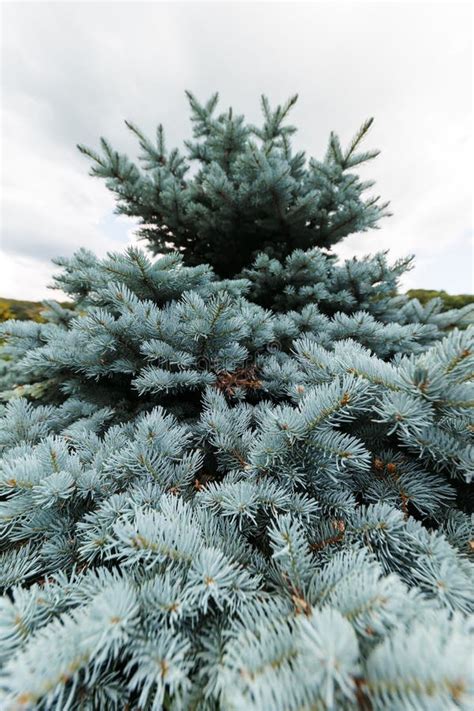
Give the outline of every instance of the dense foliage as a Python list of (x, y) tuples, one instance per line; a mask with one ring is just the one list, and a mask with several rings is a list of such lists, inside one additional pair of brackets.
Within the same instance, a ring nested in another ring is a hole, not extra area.
[[(310, 288), (313, 293), (313, 300), (322, 306), (323, 296), (321, 285), (316, 285), (321, 278), (328, 279), (335, 271), (329, 254), (314, 251), (304, 255), (300, 252), (296, 253), (291, 260), (285, 260), (291, 264), (302, 258), (309, 263), (310, 269), (305, 271), (298, 265), (298, 279), (304, 278), (304, 283), (292, 284), (288, 276), (283, 281), (280, 275), (282, 271), (281, 263), (262, 255), (256, 263), (257, 269), (244, 270), (250, 280), (255, 280), (255, 271), (257, 271), (257, 278), (261, 281), (262, 267), (264, 263), (277, 267), (271, 277), (274, 281), (274, 285), (260, 283), (253, 288), (253, 297), (267, 302), (276, 309), (282, 300), (280, 293), (282, 288), (287, 293), (293, 289), (306, 287), (302, 295), (301, 301), (310, 298)], [(379, 272), (375, 271), (370, 284), (370, 302), (366, 299), (364, 305), (367, 309), (372, 305), (382, 293), (392, 295), (396, 293), (396, 278), (402, 274), (405, 267), (409, 268), (412, 259), (401, 260), (390, 270), (385, 266), (385, 255), (379, 255), (374, 258), (366, 257), (362, 262), (362, 269), (370, 260), (379, 263)], [(24, 301), (0, 297), (0, 322), (12, 319), (45, 322), (41, 314), (45, 307), (45, 302)], [(474, 302), (474, 295), (464, 294), (449, 294), (442, 290), (410, 289), (406, 295), (411, 300), (418, 300), (422, 306), (435, 299), (441, 299), (442, 305), (440, 312), (462, 309)], [(330, 271), (318, 269), (318, 273), (312, 273), (317, 267), (314, 259), (308, 260), (308, 256), (317, 253), (321, 262), (331, 266)], [(353, 288), (351, 293), (347, 288), (338, 306), (347, 310), (347, 298), (356, 297)], [(352, 287), (358, 283), (356, 278), (350, 279), (351, 261), (345, 264), (346, 280)], [(397, 305), (407, 302), (399, 294), (393, 303)], [(68, 308), (73, 306), (72, 302), (59, 302), (61, 306)], [(363, 306), (359, 299), (353, 303), (353, 308)], [(456, 326), (460, 323), (458, 311), (455, 315)], [(283, 296), (287, 304), (291, 303), (287, 295)], [(354, 259), (353, 264), (360, 264), (360, 260)], [(378, 290), (372, 292), (374, 283)]]
[(304, 152), (293, 153), (290, 140), (296, 129), (285, 122), (297, 96), (272, 111), (266, 97), (262, 97), (263, 125), (258, 127), (245, 123), (245, 118), (230, 111), (215, 116), (218, 94), (202, 105), (188, 91), (194, 140), (185, 142), (186, 153), (166, 149), (163, 126), (158, 125), (155, 143), (146, 138), (135, 125), (127, 121), (126, 125), (139, 138), (141, 167), (113, 149), (105, 139), (101, 139), (102, 154), (80, 145), (79, 149), (93, 160), (91, 174), (104, 179), (117, 198), (119, 212), (139, 219), (142, 225), (139, 234), (156, 254), (166, 254), (179, 249), (188, 265), (210, 264), (221, 277), (232, 276), (251, 263), (252, 257), (263, 251), (282, 260), (295, 249), (306, 249), (311, 246), (330, 247), (351, 233), (375, 227), (382, 216), (387, 215), (388, 203), (381, 203), (377, 196), (364, 199), (363, 193), (373, 185), (373, 181), (362, 181), (350, 170), (378, 155), (378, 151), (360, 151), (360, 145), (371, 124), (371, 119), (363, 124), (346, 150), (342, 150), (338, 137), (332, 132), (324, 161), (307, 160)]
[[(12, 367), (1, 376), (5, 403), (0, 424), (0, 584), (5, 594), (0, 603), (0, 707), (7, 709), (142, 710), (369, 711), (468, 711), (472, 703), (472, 525), (474, 329), (469, 309), (444, 311), (438, 301), (425, 304), (397, 295), (397, 282), (410, 260), (390, 265), (384, 255), (341, 263), (314, 243), (288, 254), (263, 252), (239, 267), (241, 274), (224, 280), (207, 264), (193, 264), (189, 254), (171, 252), (156, 260), (133, 248), (101, 260), (85, 250), (59, 262), (57, 282), (75, 308), (50, 303), (43, 323), (8, 321), (0, 331)], [(222, 127), (218, 120), (209, 130), (218, 145)]]

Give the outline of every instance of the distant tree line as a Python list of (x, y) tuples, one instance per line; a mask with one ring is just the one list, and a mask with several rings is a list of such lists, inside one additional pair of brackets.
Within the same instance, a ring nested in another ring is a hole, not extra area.
[(417, 298), (423, 305), (433, 298), (439, 297), (442, 299), (444, 306), (443, 310), (447, 310), (460, 308), (474, 302), (474, 294), (464, 294), (452, 295), (443, 290), (412, 289), (407, 292), (407, 295), (411, 298)]
[[(4, 298), (0, 298), (0, 322), (2, 322), (10, 319), (25, 320), (32, 320), (40, 323), (46, 321), (41, 315), (41, 311), (45, 308), (43, 303), (39, 302), (23, 300), (19, 300)], [(60, 305), (69, 306), (71, 305), (68, 303), (64, 302)]]

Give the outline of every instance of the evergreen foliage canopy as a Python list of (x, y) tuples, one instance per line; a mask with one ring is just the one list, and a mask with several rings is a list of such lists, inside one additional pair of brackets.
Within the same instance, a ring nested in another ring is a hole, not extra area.
[[(389, 265), (384, 254), (340, 263), (312, 242), (310, 249), (279, 241), (275, 230), (274, 252), (265, 250), (230, 271), (219, 267), (219, 241), (212, 264), (198, 263), (198, 252), (170, 251), (157, 260), (134, 248), (99, 259), (85, 249), (56, 263), (62, 268), (55, 281), (71, 299), (71, 308), (49, 301), (41, 322), (7, 321), (0, 329), (9, 368), (0, 375), (3, 404), (0, 409), (0, 708), (9, 711), (160, 711), (469, 711), (474, 701), (472, 663), (473, 553), (472, 482), (474, 475), (474, 332), (468, 308), (443, 312), (437, 300), (423, 304), (397, 295), (397, 282), (410, 260)], [(286, 149), (285, 108), (266, 113), (266, 128), (255, 132), (275, 167)], [(248, 138), (248, 128), (231, 117), (212, 120), (213, 134), (238, 131)], [(255, 178), (256, 205), (266, 205), (266, 168), (262, 163)], [(199, 134), (211, 120), (212, 102), (202, 109), (192, 100)], [(219, 234), (227, 234), (225, 194), (214, 214)], [(192, 150), (206, 156), (223, 148), (206, 139)], [(352, 196), (339, 197), (350, 214)], [(358, 205), (367, 218), (376, 208)], [(137, 191), (147, 195), (149, 177)]]
[[(245, 299), (246, 280), (218, 281), (208, 267), (185, 267), (177, 254), (153, 262), (134, 250), (100, 261), (85, 251), (66, 261), (59, 282), (76, 297), (76, 311), (50, 307), (47, 324), (8, 322), (3, 329), (9, 351), (25, 381), (19, 388), (33, 400), (12, 397), (1, 421), (0, 582), (6, 594), (0, 607), (0, 631), (4, 666), (2, 704), (9, 709), (85, 708), (186, 709), (356, 709), (370, 702), (375, 709), (422, 709), (469, 708), (469, 638), (465, 618), (472, 608), (472, 569), (467, 561), (473, 534), (465, 491), (474, 473), (469, 425), (472, 410), (473, 328), (457, 331), (429, 348), (413, 336), (416, 325), (384, 324), (367, 315), (324, 317), (312, 303), (297, 311), (275, 314)], [(420, 651), (429, 635), (435, 655), (429, 659)]]
[(382, 203), (377, 196), (364, 198), (365, 191), (374, 185), (372, 181), (361, 181), (353, 169), (378, 155), (378, 151), (363, 151), (361, 144), (372, 123), (372, 118), (363, 124), (346, 150), (342, 149), (338, 137), (332, 132), (324, 160), (307, 159), (304, 152), (292, 152), (291, 137), (297, 130), (285, 121), (298, 96), (291, 97), (284, 105), (272, 110), (266, 96), (262, 97), (263, 124), (259, 127), (247, 124), (244, 117), (231, 110), (217, 115), (218, 93), (202, 104), (188, 91), (194, 140), (185, 142), (186, 154), (176, 149), (166, 150), (163, 125), (158, 125), (155, 143), (148, 139), (133, 123), (126, 121), (127, 127), (137, 136), (141, 150), (140, 166), (112, 148), (107, 140), (101, 138), (101, 154), (80, 144), (78, 149), (93, 160), (91, 174), (104, 179), (108, 188), (116, 195), (119, 212), (139, 219), (141, 226), (139, 233), (156, 255), (179, 250), (188, 265), (210, 264), (221, 278), (232, 276), (251, 263), (260, 251), (282, 260), (295, 249), (307, 249), (314, 246), (329, 248), (351, 233), (375, 227), (382, 216), (387, 215), (388, 203)]

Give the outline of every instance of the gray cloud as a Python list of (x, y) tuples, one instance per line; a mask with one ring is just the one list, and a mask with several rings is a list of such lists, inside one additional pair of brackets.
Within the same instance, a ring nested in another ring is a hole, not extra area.
[(180, 144), (190, 133), (184, 91), (187, 87), (203, 98), (218, 89), (224, 107), (232, 105), (254, 122), (259, 119), (259, 95), (264, 90), (275, 104), (297, 91), (301, 94), (292, 118), (300, 130), (295, 141), (310, 154), (321, 156), (332, 128), (347, 142), (364, 118), (373, 114), (376, 119), (368, 145), (382, 148), (382, 156), (363, 172), (377, 180), (377, 191), (392, 202), (394, 216), (378, 231), (350, 237), (338, 250), (344, 256), (389, 248), (394, 258), (411, 252), (417, 255), (417, 265), (404, 284), (466, 292), (472, 290), (471, 247), (471, 112), (470, 9), (467, 4), (336, 2), (327, 3), (48, 3), (4, 4), (2, 53), (3, 115), (2, 294), (28, 298), (44, 296), (52, 257), (86, 246), (102, 254), (130, 243), (133, 224), (111, 219), (114, 203), (103, 184), (87, 176), (87, 162), (75, 151), (76, 142), (97, 146), (99, 135), (106, 135), (117, 148), (135, 154), (135, 144), (122, 123), (127, 117), (151, 133), (159, 120), (164, 123), (170, 144)]

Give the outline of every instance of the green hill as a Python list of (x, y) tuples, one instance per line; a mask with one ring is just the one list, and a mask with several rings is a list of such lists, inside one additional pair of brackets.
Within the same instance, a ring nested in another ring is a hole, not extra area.
[[(25, 300), (18, 300), (0, 297), (0, 323), (9, 319), (30, 320), (41, 322), (45, 321), (40, 314), (44, 307), (42, 302), (29, 301)], [(70, 305), (69, 302), (61, 302), (61, 305), (66, 306)]]
[(427, 303), (431, 298), (440, 297), (443, 301), (445, 310), (461, 308), (466, 305), (474, 302), (474, 294), (466, 294), (452, 295), (443, 290), (439, 291), (422, 289), (412, 289), (407, 292), (407, 295), (411, 298), (416, 298), (423, 304)]

